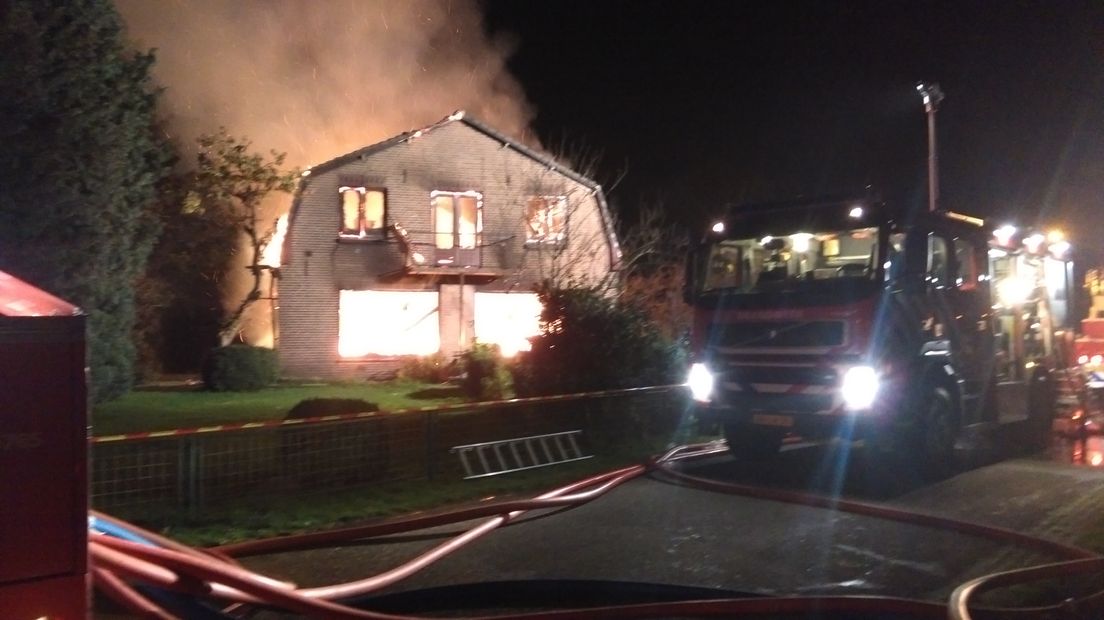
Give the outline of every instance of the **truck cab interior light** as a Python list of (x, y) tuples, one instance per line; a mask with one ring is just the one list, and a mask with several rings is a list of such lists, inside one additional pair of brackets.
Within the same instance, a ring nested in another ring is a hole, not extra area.
[(850, 409), (867, 409), (872, 405), (876, 397), (879, 386), (879, 381), (876, 371), (871, 366), (856, 366), (848, 369), (844, 374), (841, 389), (841, 395), (846, 406)]
[(1009, 225), (1004, 225), (994, 231), (994, 236), (998, 244), (1005, 246), (1009, 245), (1013, 236), (1017, 233), (1016, 227)]
[(1029, 253), (1038, 253), (1041, 248), (1045, 238), (1044, 236), (1038, 233), (1034, 233), (1024, 239), (1023, 243)]
[(694, 400), (700, 402), (709, 402), (711, 398), (714, 386), (714, 377), (705, 364), (701, 363), (694, 363), (690, 367), (686, 384), (689, 389)]
[(1071, 247), (1069, 242), (1064, 240), (1060, 240), (1050, 243), (1049, 248), (1048, 248), (1050, 252), (1055, 258), (1060, 259), (1064, 258), (1068, 253)]
[(1023, 303), (1028, 300), (1032, 293), (1033, 289), (1033, 284), (1024, 278), (1013, 276), (1001, 280), (997, 285), (997, 297), (1003, 306), (1008, 307), (1013, 307)]
[(808, 252), (810, 245), (810, 241), (813, 235), (806, 233), (798, 233), (791, 235), (792, 245), (793, 252), (801, 253)]

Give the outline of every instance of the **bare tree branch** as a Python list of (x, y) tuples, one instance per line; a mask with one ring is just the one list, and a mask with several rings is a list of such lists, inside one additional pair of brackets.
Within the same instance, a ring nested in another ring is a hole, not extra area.
[(276, 224), (262, 226), (259, 222), (261, 202), (273, 192), (292, 193), (299, 177), (298, 170), (281, 171), (286, 154), (270, 150), (268, 157), (250, 151), (251, 144), (248, 140), (233, 138), (222, 128), (219, 133), (201, 136), (198, 140), (200, 146), (196, 176), (196, 199), (192, 201), (200, 210), (217, 209), (246, 237), (249, 253), (250, 288), (238, 305), (223, 319), (219, 333), (220, 344), (224, 346), (231, 343), (239, 334), (246, 311), (261, 295), (263, 273), (267, 267), (260, 263), (265, 250), (275, 234)]

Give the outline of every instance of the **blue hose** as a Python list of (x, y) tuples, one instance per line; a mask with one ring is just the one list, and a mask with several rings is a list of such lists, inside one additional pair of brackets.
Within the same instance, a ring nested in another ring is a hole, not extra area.
[(152, 547), (160, 546), (122, 526), (90, 515), (88, 519), (90, 530), (124, 540)]
[[(141, 593), (180, 617), (197, 620), (225, 620), (233, 617), (222, 613), (219, 609), (196, 598), (182, 594), (148, 586), (136, 585), (136, 589)], [(100, 519), (90, 514), (88, 519), (89, 531), (152, 547), (161, 546), (121, 525)]]

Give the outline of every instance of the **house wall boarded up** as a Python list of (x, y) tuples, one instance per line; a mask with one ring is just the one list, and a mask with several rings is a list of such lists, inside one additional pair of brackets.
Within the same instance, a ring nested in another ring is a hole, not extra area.
[(541, 280), (604, 282), (616, 268), (619, 252), (599, 186), (471, 120), (452, 117), (432, 127), (375, 145), (313, 168), (300, 186), (292, 211), (279, 279), (278, 348), (284, 376), (302, 378), (345, 378), (387, 376), (399, 367), (401, 354), (436, 349), (452, 355), (470, 346), (478, 323), (485, 334), (516, 316), (532, 312), (531, 291)]

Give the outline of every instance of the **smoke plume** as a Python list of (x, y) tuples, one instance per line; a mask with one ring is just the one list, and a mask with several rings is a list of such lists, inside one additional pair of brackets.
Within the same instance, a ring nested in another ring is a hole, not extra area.
[[(307, 167), (399, 133), (437, 121), (457, 109), (463, 109), (522, 141), (535, 142), (528, 126), (533, 114), (520, 86), (505, 67), (511, 46), (485, 35), (480, 8), (473, 0), (116, 0), (131, 39), (139, 49), (156, 48), (155, 77), (163, 88), (162, 105), (173, 136), (184, 149), (184, 159), (193, 159), (195, 138), (224, 126), (233, 135), (250, 139), (258, 151), (273, 149), (288, 153), (288, 166)], [(256, 313), (250, 331), (260, 343), (271, 330)], [(272, 206), (272, 219), (286, 211), (289, 200)]]
[(457, 109), (464, 109), (513, 136), (526, 140), (532, 113), (520, 86), (505, 67), (509, 45), (486, 37), (478, 4), (465, 0), (117, 0), (131, 38), (139, 48), (157, 48), (155, 76), (165, 89), (163, 100), (173, 130), (184, 145), (224, 125), (234, 135), (249, 137), (257, 148), (287, 151), (289, 165), (306, 167), (407, 130), (434, 122)]

